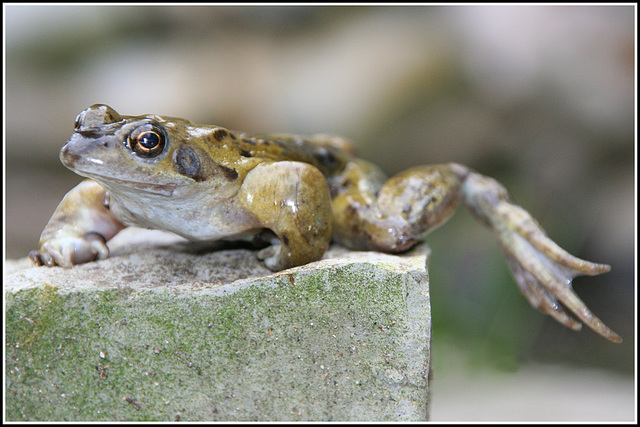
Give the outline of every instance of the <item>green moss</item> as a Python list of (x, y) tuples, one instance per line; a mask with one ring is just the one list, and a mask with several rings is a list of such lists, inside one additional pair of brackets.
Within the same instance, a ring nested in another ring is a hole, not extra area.
[(178, 413), (182, 419), (234, 420), (326, 418), (326, 406), (319, 409), (306, 400), (321, 393), (323, 399), (347, 407), (349, 401), (362, 398), (382, 388), (380, 373), (393, 366), (405, 366), (396, 339), (407, 332), (401, 274), (386, 277), (356, 264), (316, 274), (295, 274), (266, 279), (263, 283), (245, 287), (229, 295), (219, 296), (207, 292), (159, 290), (118, 290), (59, 293), (49, 286), (7, 295), (7, 420), (172, 420)]

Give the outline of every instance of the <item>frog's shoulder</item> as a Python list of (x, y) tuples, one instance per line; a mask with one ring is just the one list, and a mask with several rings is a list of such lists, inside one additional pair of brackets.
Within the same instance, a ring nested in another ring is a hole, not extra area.
[(234, 138), (233, 142), (241, 155), (245, 157), (258, 157), (278, 161), (297, 161), (311, 164), (315, 166), (326, 176), (336, 175), (343, 171), (348, 161), (352, 159), (355, 151), (353, 144), (345, 138), (338, 136), (319, 134), (308, 136), (304, 136), (288, 134), (249, 134), (237, 132), (230, 132), (228, 136)]

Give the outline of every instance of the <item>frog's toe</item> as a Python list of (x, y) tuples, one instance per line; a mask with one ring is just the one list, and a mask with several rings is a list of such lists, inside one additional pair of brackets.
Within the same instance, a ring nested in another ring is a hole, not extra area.
[(36, 250), (31, 250), (28, 255), (29, 258), (32, 262), (34, 266), (49, 266), (49, 267), (57, 265), (53, 257), (47, 252), (43, 252)]
[(283, 269), (282, 265), (280, 258), (280, 250), (281, 244), (276, 243), (258, 251), (257, 254), (258, 259), (262, 261), (265, 266), (269, 269), (273, 271), (278, 271)]
[(75, 241), (67, 247), (68, 251), (65, 255), (65, 259), (69, 260), (74, 265), (107, 258), (109, 253), (105, 238), (101, 235), (95, 232), (85, 234), (82, 238)]
[(582, 329), (582, 324), (569, 315), (558, 302), (554, 296), (548, 289), (543, 286), (537, 278), (522, 267), (515, 257), (506, 252), (506, 259), (512, 271), (520, 290), (533, 307), (551, 316), (557, 321), (567, 327), (577, 331)]
[(560, 304), (561, 303), (574, 314), (577, 318), (602, 336), (614, 342), (618, 343), (622, 341), (621, 337), (609, 328), (589, 310), (582, 300), (576, 295), (572, 288), (572, 278), (581, 275), (594, 275), (610, 271), (609, 265), (593, 263), (574, 257), (559, 247), (544, 234), (540, 228), (522, 234), (514, 231), (500, 233), (500, 242), (506, 254), (507, 260), (521, 291), (534, 307), (550, 315), (559, 322), (572, 329), (577, 330), (581, 329), (581, 323), (567, 314)]
[(59, 241), (49, 240), (50, 241), (41, 242), (39, 249), (30, 252), (29, 257), (35, 266), (42, 266), (53, 267), (57, 266), (68, 267), (72, 265), (70, 261), (66, 259), (63, 253), (64, 249), (62, 245), (59, 244)]

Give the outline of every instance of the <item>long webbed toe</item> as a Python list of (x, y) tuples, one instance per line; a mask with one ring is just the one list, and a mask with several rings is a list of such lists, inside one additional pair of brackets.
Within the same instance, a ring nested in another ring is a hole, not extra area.
[(572, 278), (581, 275), (594, 275), (610, 271), (609, 265), (593, 263), (574, 257), (559, 247), (547, 237), (536, 242), (544, 242), (543, 248), (554, 248), (548, 251), (534, 246), (524, 237), (516, 232), (501, 234), (500, 240), (510, 267), (521, 291), (533, 306), (541, 311), (550, 315), (560, 323), (572, 329), (577, 330), (581, 329), (581, 323), (570, 316), (559, 303), (561, 303), (581, 321), (605, 338), (617, 343), (621, 342), (622, 338), (608, 327), (596, 316), (591, 312), (585, 304), (575, 293), (572, 287)]

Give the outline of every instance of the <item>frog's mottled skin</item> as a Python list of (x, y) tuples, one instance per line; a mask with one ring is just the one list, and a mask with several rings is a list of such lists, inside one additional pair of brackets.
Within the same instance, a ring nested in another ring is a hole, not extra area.
[(88, 178), (68, 193), (58, 207), (42, 234), (38, 249), (29, 255), (36, 265), (68, 266), (108, 257), (108, 249), (105, 243), (127, 225), (168, 230), (192, 240), (251, 239), (272, 244), (258, 252), (258, 256), (271, 270), (279, 270), (319, 260), (332, 239), (351, 248), (398, 252), (407, 250), (448, 219), (460, 201), (496, 233), (519, 287), (531, 304), (573, 330), (582, 326), (563, 310), (560, 301), (581, 320), (609, 340), (620, 343), (621, 338), (594, 316), (572, 290), (571, 279), (579, 274), (596, 275), (611, 270), (608, 265), (591, 263), (572, 256), (556, 245), (526, 211), (510, 202), (507, 191), (496, 181), (455, 163), (415, 167), (388, 179), (377, 166), (355, 157), (350, 144), (344, 138), (322, 135), (303, 137), (288, 135), (247, 135), (216, 126), (196, 125), (185, 119), (156, 116), (122, 116), (106, 105), (94, 105), (77, 116), (74, 134), (61, 151), (60, 157), (65, 166)]

